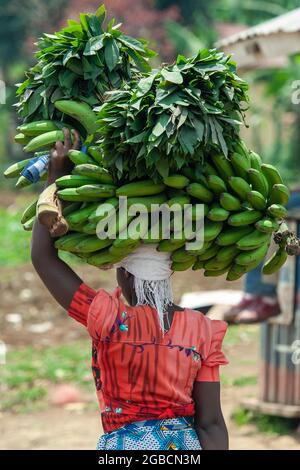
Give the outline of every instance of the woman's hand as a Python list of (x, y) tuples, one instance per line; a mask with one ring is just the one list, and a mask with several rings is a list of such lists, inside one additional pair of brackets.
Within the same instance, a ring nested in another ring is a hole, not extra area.
[(71, 137), (71, 131), (67, 128), (63, 128), (64, 138), (64, 142), (58, 141), (55, 145), (51, 152), (51, 156), (49, 164), (49, 174), (48, 183), (52, 183), (58, 178), (65, 175), (70, 174), (74, 166), (68, 157), (68, 153), (70, 149), (80, 150), (80, 135), (76, 130), (72, 130), (74, 137), (74, 141), (72, 146)]

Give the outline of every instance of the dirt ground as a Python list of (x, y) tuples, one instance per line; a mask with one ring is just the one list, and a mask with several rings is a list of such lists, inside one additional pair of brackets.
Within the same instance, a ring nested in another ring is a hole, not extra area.
[[(0, 314), (0, 340), (5, 342), (10, 349), (21, 349), (25, 346), (30, 345), (41, 347), (71, 342), (84, 337), (88, 340), (86, 332), (78, 325), (66, 317), (65, 312), (56, 305), (29, 265), (17, 269), (7, 268), (1, 270), (0, 297), (1, 301)], [(46, 409), (32, 413), (16, 414), (9, 412), (0, 413), (0, 449), (31, 449), (35, 450), (46, 449), (94, 449), (101, 430), (99, 415), (95, 405), (96, 397), (92, 394), (88, 399), (90, 405), (85, 407), (58, 408), (50, 404)], [(244, 334), (242, 329), (238, 331), (240, 341), (230, 344), (225, 344), (225, 351), (230, 363), (223, 371), (224, 381), (222, 395), (223, 410), (229, 430), (231, 449), (300, 449), (300, 433), (295, 432), (291, 434), (276, 436), (258, 432), (257, 427), (251, 424), (238, 426), (232, 418), (232, 414), (237, 408), (242, 397), (256, 397), (258, 393), (258, 384), (237, 387), (233, 383), (238, 378), (256, 376), (258, 367), (259, 337), (258, 327), (254, 326), (250, 328), (251, 334)], [(225, 288), (224, 279), (205, 279), (200, 275), (186, 274), (174, 275), (174, 288), (177, 302), (185, 291), (198, 291)], [(113, 273), (105, 273), (83, 265), (76, 270), (88, 284), (95, 288), (104, 287), (111, 290), (115, 285)], [(31, 324), (44, 324), (48, 322), (52, 324), (51, 330), (44, 333), (37, 334), (27, 330)], [(18, 314), (23, 322), (15, 326), (7, 321), (8, 314)], [(238, 281), (229, 287), (240, 289), (242, 285)]]

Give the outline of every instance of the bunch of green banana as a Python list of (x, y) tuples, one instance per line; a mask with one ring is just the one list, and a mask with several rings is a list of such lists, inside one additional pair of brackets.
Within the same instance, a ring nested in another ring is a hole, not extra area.
[[(101, 151), (95, 147), (87, 153), (71, 150), (69, 155), (74, 165), (73, 173), (56, 180), (58, 197), (65, 203), (64, 216), (69, 226), (69, 233), (57, 240), (56, 245), (58, 249), (71, 252), (95, 266), (116, 262), (142, 243), (157, 243), (159, 251), (170, 253), (174, 270), (181, 271), (191, 268), (204, 271), (204, 276), (215, 277), (227, 273), (227, 280), (235, 280), (256, 267), (264, 260), (271, 242), (273, 233), (277, 232), (287, 212), (285, 206), (288, 200), (289, 192), (276, 168), (262, 163), (259, 155), (249, 152), (244, 144), (235, 146), (234, 151), (228, 158), (218, 155), (213, 155), (210, 162), (206, 162), (202, 173), (186, 170), (181, 174), (173, 174), (159, 182), (149, 180), (135, 181), (117, 186), (108, 172), (101, 163)], [(116, 227), (117, 238), (113, 239), (114, 225), (109, 225), (119, 207), (120, 198), (127, 197), (127, 209), (135, 208), (151, 217), (162, 203), (172, 213), (171, 228), (171, 238), (166, 238), (160, 225), (158, 233), (154, 238), (150, 229), (146, 239), (123, 239), (121, 235), (134, 218), (116, 214)], [(187, 239), (182, 226), (177, 224), (182, 218), (176, 218), (187, 205), (190, 209), (187, 213), (194, 227), (200, 214), (204, 216), (203, 245), (194, 250), (186, 245)], [(284, 246), (280, 246), (277, 254), (266, 263), (264, 271), (267, 275), (282, 266), (287, 256)], [(30, 231), (35, 217), (35, 201), (24, 213), (22, 220), (25, 229)], [(105, 220), (108, 225), (108, 239), (100, 240), (97, 236), (97, 228), (100, 221)], [(48, 123), (48, 132), (62, 132), (53, 130), (53, 123)], [(17, 175), (17, 168), (11, 169), (11, 174)], [(203, 208), (201, 213), (197, 212), (199, 203)], [(30, 131), (33, 136), (34, 127), (31, 123)], [(46, 125), (39, 124), (39, 128), (44, 130)], [(27, 132), (23, 125), (19, 131)]]

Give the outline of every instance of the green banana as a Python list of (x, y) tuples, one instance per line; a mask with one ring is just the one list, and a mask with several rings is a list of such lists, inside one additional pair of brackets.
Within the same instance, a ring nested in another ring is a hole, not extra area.
[(254, 209), (261, 211), (266, 209), (266, 204), (267, 206), (266, 200), (262, 194), (257, 191), (253, 190), (247, 194), (247, 199), (253, 208)]
[(270, 189), (271, 188), (275, 185), (278, 184), (282, 184), (283, 186), (283, 181), (281, 176), (279, 172), (273, 165), (267, 164), (261, 164), (261, 169), (269, 184)]
[(118, 250), (118, 254), (122, 254), (122, 250), (126, 252), (130, 250), (131, 252), (134, 247), (139, 245), (142, 241), (139, 239), (123, 238), (122, 238), (119, 234), (113, 242), (113, 245), (116, 250)]
[(194, 265), (197, 259), (196, 257), (192, 258), (187, 260), (188, 261), (182, 262), (173, 262), (171, 268), (174, 271), (185, 271), (190, 268)]
[(90, 235), (96, 235), (97, 229), (97, 225), (99, 225), (95, 222), (90, 222), (86, 223), (84, 222), (78, 226), (82, 227), (81, 230), (84, 233)]
[(279, 229), (279, 225), (274, 219), (265, 217), (267, 218), (265, 218), (259, 221), (255, 224), (256, 229), (259, 231), (266, 233), (271, 233), (276, 231)]
[(89, 184), (80, 187), (76, 189), (77, 194), (81, 195), (90, 196), (101, 198), (106, 198), (114, 196), (116, 191), (115, 186), (107, 184)]
[(209, 220), (205, 220), (204, 227), (204, 242), (208, 242), (216, 239), (222, 230), (223, 226), (223, 222), (213, 222)]
[(30, 219), (35, 218), (36, 214), (36, 209), (38, 200), (35, 200), (27, 207), (23, 213), (21, 220), (21, 224), (23, 225), (27, 223)]
[(249, 234), (237, 241), (236, 245), (238, 249), (244, 251), (253, 250), (259, 247), (269, 241), (271, 237), (271, 234), (262, 232), (256, 229)]
[(247, 272), (247, 268), (246, 266), (242, 266), (237, 264), (233, 264), (229, 270), (226, 279), (228, 281), (234, 281), (239, 279)]
[(127, 202), (128, 209), (135, 205), (140, 204), (138, 205), (143, 205), (146, 211), (154, 211), (154, 213), (157, 209), (156, 205), (161, 205), (167, 202), (167, 197), (165, 193), (160, 194), (152, 196), (128, 197)]
[(17, 128), (19, 132), (31, 137), (38, 136), (38, 135), (53, 131), (60, 130), (61, 130), (65, 127), (66, 128), (70, 128), (70, 126), (59, 121), (43, 120), (45, 121), (37, 121), (23, 124)]
[(222, 193), (220, 197), (220, 203), (223, 208), (224, 209), (228, 211), (237, 211), (241, 209), (241, 203), (239, 199), (232, 195), (228, 193)]
[(172, 240), (174, 241), (166, 240), (162, 240), (161, 242), (160, 240), (158, 247), (158, 251), (163, 252), (173, 252), (184, 246), (186, 242), (185, 240)]
[(195, 259), (196, 257), (196, 255), (186, 251), (184, 246), (171, 253), (171, 258), (173, 262), (180, 263), (185, 262), (191, 259)]
[(144, 180), (146, 181), (141, 181), (127, 184), (122, 186), (117, 189), (116, 194), (118, 197), (121, 196), (133, 197), (146, 196), (156, 195), (163, 192), (165, 188), (165, 184), (155, 183), (151, 180)]
[(75, 225), (80, 224), (88, 220), (89, 216), (99, 207), (99, 203), (93, 203), (89, 204), (85, 207), (73, 212), (65, 217), (67, 222)]
[(96, 208), (92, 211), (88, 217), (89, 222), (92, 223), (96, 223), (98, 222), (105, 217), (109, 218), (114, 212), (114, 211), (118, 209), (119, 201), (119, 199), (115, 197), (107, 199), (106, 198), (105, 202), (96, 204)]
[(25, 145), (29, 143), (30, 142), (30, 138), (22, 133), (20, 133), (16, 135), (15, 134), (14, 141), (17, 143), (21, 145)]
[(255, 249), (250, 251), (244, 251), (239, 254), (235, 259), (235, 263), (241, 265), (246, 266), (255, 262), (260, 263), (265, 257), (268, 251), (269, 246), (271, 242), (267, 242)]
[(171, 210), (172, 206), (174, 211), (175, 210), (176, 211), (175, 207), (178, 206), (178, 207), (181, 211), (184, 207), (186, 205), (190, 203), (190, 198), (186, 195), (184, 196), (178, 196), (168, 200), (166, 203)]
[(251, 190), (251, 188), (249, 184), (243, 178), (239, 177), (231, 177), (227, 180), (232, 190), (238, 195), (240, 199), (245, 200), (247, 199), (247, 195)]
[(19, 176), (21, 172), (28, 164), (31, 160), (31, 158), (29, 159), (23, 160), (19, 162), (15, 163), (6, 169), (4, 173), (4, 177), (9, 179), (11, 178), (15, 178)]
[(55, 108), (62, 112), (64, 114), (70, 116), (82, 124), (82, 125), (86, 130), (88, 134), (96, 134), (98, 127), (97, 122), (97, 116), (92, 109), (87, 103), (83, 102), (78, 102), (70, 100), (57, 100), (54, 104)]
[(261, 158), (258, 154), (252, 151), (251, 150), (249, 154), (251, 162), (251, 167), (254, 169), (258, 170), (260, 173), (261, 169), (262, 160)]
[(272, 204), (272, 205), (268, 207), (267, 212), (271, 217), (277, 218), (279, 219), (284, 218), (286, 217), (288, 213), (287, 209), (283, 206), (278, 204)]
[(24, 147), (24, 151), (27, 153), (36, 151), (43, 148), (48, 148), (52, 146), (58, 141), (64, 141), (64, 135), (62, 131), (60, 130), (56, 130), (58, 131), (53, 131), (43, 134), (39, 135), (35, 137)]
[(192, 183), (186, 188), (186, 192), (191, 196), (194, 197), (207, 204), (212, 202), (214, 198), (214, 196), (212, 192), (206, 188), (203, 184), (199, 183)]
[(240, 177), (247, 181), (248, 179), (248, 171), (251, 167), (251, 162), (249, 156), (245, 157), (245, 155), (242, 155), (238, 153), (235, 153), (231, 155), (230, 160), (234, 170), (236, 176)]
[(255, 210), (247, 210), (231, 215), (228, 220), (228, 224), (232, 226), (237, 227), (249, 225), (254, 223), (261, 219), (262, 215), (263, 214), (259, 211)]
[[(68, 188), (57, 191), (58, 198), (64, 201), (77, 202), (94, 202), (99, 201), (100, 197), (98, 196), (87, 194), (78, 194), (77, 189), (79, 188)], [(86, 188), (86, 185), (82, 187)]]
[(83, 205), (79, 202), (75, 202), (75, 203), (66, 204), (64, 207), (62, 212), (64, 217), (66, 217), (80, 209), (82, 206)]
[(108, 249), (104, 249), (87, 258), (88, 265), (89, 264), (98, 267), (100, 267), (109, 264), (113, 264), (119, 261), (123, 258), (122, 257), (121, 255), (118, 257), (111, 254)]
[(227, 188), (225, 183), (219, 176), (213, 175), (209, 175), (206, 179), (208, 188), (215, 194), (219, 195), (224, 192), (227, 192)]
[(284, 247), (280, 247), (274, 255), (264, 264), (262, 272), (266, 275), (270, 275), (277, 271), (283, 266), (287, 259), (288, 255)]
[(244, 141), (243, 140), (239, 140), (239, 141), (234, 142), (233, 146), (233, 150), (237, 153), (244, 156), (245, 158), (249, 158), (249, 151)]
[(93, 164), (81, 164), (83, 165), (78, 165), (74, 167), (73, 173), (74, 175), (78, 175), (89, 178), (98, 182), (105, 184), (113, 184), (113, 179), (112, 177), (106, 169)]
[(57, 250), (68, 251), (73, 251), (76, 246), (78, 245), (79, 241), (85, 240), (87, 237), (87, 235), (80, 233), (70, 233), (66, 235), (57, 239), (55, 243), (55, 247)]
[(67, 175), (57, 179), (56, 182), (57, 187), (62, 189), (69, 188), (78, 188), (85, 185), (94, 184), (95, 182), (96, 181), (91, 178), (87, 177), (78, 175)]
[(288, 188), (285, 185), (281, 184), (275, 184), (272, 188), (270, 192), (270, 195), (268, 203), (269, 205), (278, 204), (284, 206), (286, 206), (289, 200), (290, 196), (290, 192)]
[(35, 216), (33, 217), (23, 224), (23, 228), (25, 231), (26, 232), (31, 232), (33, 228), (33, 226), (36, 218)]
[(210, 259), (215, 257), (219, 251), (220, 247), (216, 244), (212, 244), (203, 254), (198, 255), (198, 260), (201, 261), (206, 261)]
[(194, 271), (199, 270), (204, 268), (204, 266), (205, 262), (200, 260), (196, 260), (196, 261), (193, 266), (192, 268)]
[(88, 237), (84, 240), (79, 242), (74, 249), (75, 252), (88, 253), (92, 253), (103, 249), (106, 248), (112, 244), (112, 240), (106, 239), (102, 240), (97, 237), (98, 236), (93, 236), (93, 235)]
[(103, 165), (103, 154), (100, 148), (95, 146), (90, 146), (88, 149), (88, 153), (98, 164)]
[(204, 166), (203, 171), (206, 176), (213, 175), (219, 176), (218, 175), (218, 173), (214, 166), (207, 162), (205, 162)]
[(262, 194), (265, 198), (267, 198), (269, 194), (269, 185), (267, 180), (263, 173), (259, 170), (252, 168), (251, 167), (248, 171), (249, 182), (251, 183), (253, 190), (257, 191)]
[(207, 277), (217, 277), (222, 275), (226, 273), (227, 273), (228, 269), (228, 266), (220, 270), (207, 270), (207, 268), (204, 272), (204, 276)]
[(234, 176), (234, 172), (229, 160), (223, 155), (219, 154), (217, 155), (212, 156), (212, 160), (219, 174), (219, 175), (222, 179), (226, 179)]
[(221, 271), (225, 269), (228, 270), (230, 265), (231, 265), (231, 261), (230, 260), (222, 261), (217, 260), (215, 256), (214, 258), (209, 259), (205, 264), (205, 270), (210, 271)]
[(219, 246), (227, 246), (232, 245), (238, 242), (239, 240), (253, 231), (253, 228), (248, 226), (244, 227), (243, 226), (241, 227), (227, 228), (217, 237), (216, 242)]
[[(188, 211), (186, 214), (189, 220), (196, 221), (197, 221), (199, 217), (198, 215), (197, 204), (193, 204), (191, 208), (191, 212), (189, 213)], [(202, 204), (203, 208), (203, 215), (206, 216), (207, 216), (210, 210), (210, 207), (206, 204)], [(202, 216), (202, 211), (201, 214)]]
[(220, 261), (221, 262), (232, 262), (237, 255), (239, 254), (239, 250), (236, 245), (228, 245), (230, 246), (225, 246), (219, 249), (219, 250), (216, 255), (216, 260)]
[(214, 207), (209, 211), (207, 216), (209, 220), (219, 222), (217, 221), (222, 221), (220, 222), (227, 220), (230, 214), (230, 212), (226, 210), (221, 207)]
[(68, 155), (69, 159), (76, 165), (89, 164), (95, 164), (95, 161), (90, 156), (85, 153), (81, 151), (72, 149), (73, 150), (69, 150)]
[(195, 255), (198, 256), (203, 254), (213, 245), (214, 241), (209, 241), (211, 242), (204, 242), (202, 248), (198, 250), (187, 250), (187, 252)]
[(21, 175), (17, 182), (15, 186), (16, 188), (21, 189), (19, 188), (24, 188), (32, 185), (31, 181), (29, 181), (26, 177), (22, 176)]
[(183, 189), (187, 186), (189, 185), (189, 180), (186, 176), (180, 175), (171, 175), (167, 177), (163, 180), (163, 181), (166, 186), (177, 189)]
[(114, 257), (118, 257), (122, 256), (123, 257), (128, 255), (137, 249), (137, 247), (139, 247), (141, 243), (139, 240), (137, 240), (132, 243), (132, 244), (125, 247), (123, 246), (119, 247), (114, 245), (114, 242), (110, 247), (108, 250), (110, 255), (111, 255)]

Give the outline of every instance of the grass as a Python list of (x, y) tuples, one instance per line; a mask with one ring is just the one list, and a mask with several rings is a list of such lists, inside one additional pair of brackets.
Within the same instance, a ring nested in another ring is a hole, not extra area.
[(20, 222), (21, 212), (16, 206), (11, 209), (6, 209), (0, 208), (0, 266), (14, 266), (23, 264), (29, 261), (30, 242), (31, 234), (24, 231)]
[(252, 385), (256, 385), (258, 381), (258, 380), (257, 376), (244, 376), (237, 378), (232, 381), (232, 385), (238, 387), (242, 387)]
[(296, 430), (298, 424), (298, 420), (266, 415), (251, 411), (240, 408), (233, 413), (232, 418), (237, 425), (241, 426), (249, 424), (255, 425), (258, 432), (265, 433), (271, 435), (284, 435), (288, 434)]
[(29, 411), (33, 408), (39, 407), (48, 394), (49, 385), (63, 383), (72, 383), (92, 391), (93, 389), (93, 382), (90, 368), (91, 358), (91, 348), (89, 342), (85, 341), (78, 341), (71, 344), (60, 346), (49, 347), (38, 350), (32, 347), (28, 347), (19, 351), (10, 351), (7, 355), (7, 362), (5, 366), (0, 366), (0, 390), (3, 389), (1, 395), (5, 397), (0, 403), (0, 411), (6, 411), (7, 410), (17, 412)]
[[(27, 206), (37, 198), (37, 195), (25, 193), (21, 194), (16, 193), (16, 198), (14, 203), (11, 207), (7, 208), (0, 207), (0, 266), (8, 266), (12, 267), (22, 265), (30, 262), (30, 248), (31, 232), (25, 232), (20, 222), (23, 212)], [(65, 253), (61, 252), (60, 257), (68, 264), (75, 266), (83, 262), (70, 253)], [(0, 203), (1, 201), (1, 192), (0, 194)]]

